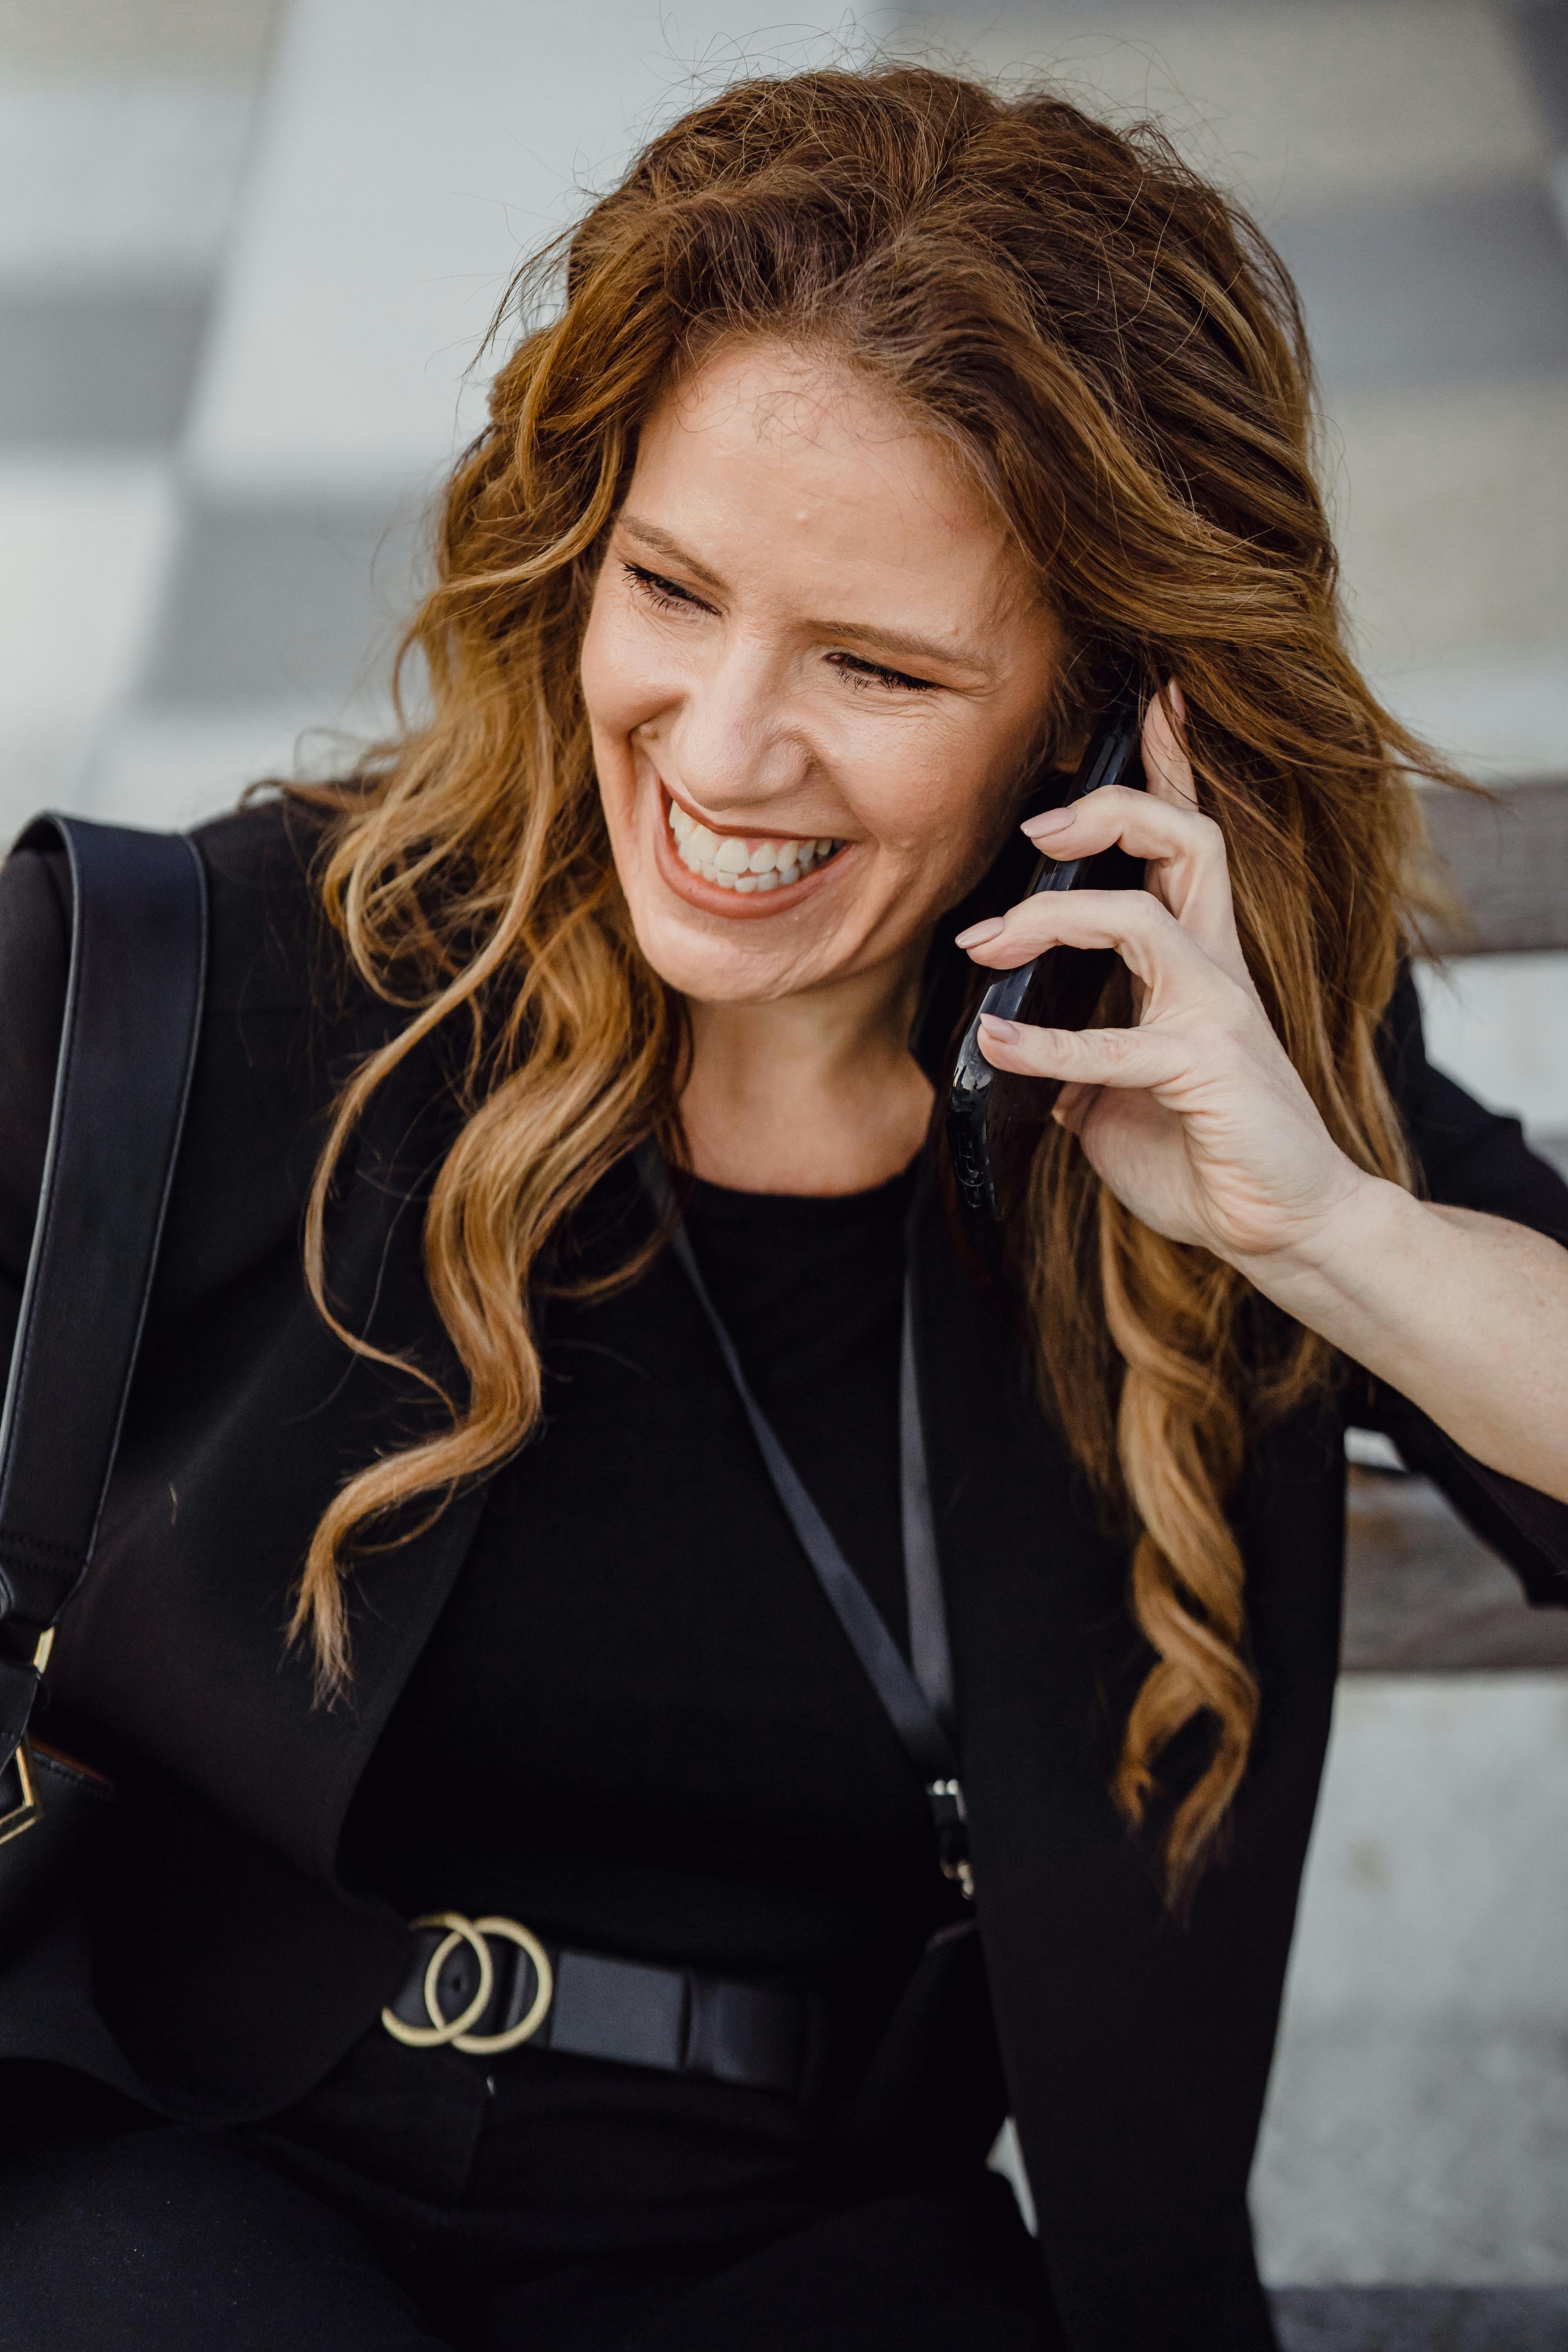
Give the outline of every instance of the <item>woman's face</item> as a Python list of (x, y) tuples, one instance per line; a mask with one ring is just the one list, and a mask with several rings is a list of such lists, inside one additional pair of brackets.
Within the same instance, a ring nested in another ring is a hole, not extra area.
[(615, 859), (643, 952), (666, 982), (700, 1002), (778, 999), (911, 957), (937, 918), (978, 880), (997, 851), (1053, 677), (1058, 633), (995, 517), (942, 446), (855, 373), (764, 342), (727, 346), (662, 402), (642, 432), (635, 472), (595, 591), (582, 656), (583, 685)]

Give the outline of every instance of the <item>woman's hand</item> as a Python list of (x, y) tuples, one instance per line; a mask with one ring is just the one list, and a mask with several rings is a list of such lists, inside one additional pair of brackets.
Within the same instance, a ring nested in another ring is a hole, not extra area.
[(1335, 1144), (1270, 1025), (1247, 968), (1236, 929), (1223, 834), (1197, 807), (1190, 767), (1161, 702), (1153, 703), (1143, 726), (1146, 792), (1112, 786), (1026, 823), (1024, 830), (1054, 859), (1089, 856), (1116, 843), (1146, 864), (1144, 890), (1081, 890), (1034, 897), (959, 937), (976, 963), (996, 970), (1013, 969), (1058, 942), (1076, 949), (1115, 948), (1132, 974), (1139, 1023), (1131, 1029), (1055, 1031), (987, 1018), (979, 1039), (986, 1058), (1000, 1070), (1066, 1080), (1054, 1116), (1077, 1133), (1095, 1170), (1134, 1216), (1173, 1240), (1204, 1246), (1253, 1274), (1258, 1259), (1317, 1257), (1329, 1226), (1370, 1181)]
[(1025, 828), (1055, 858), (1090, 855), (1115, 842), (1145, 862), (1146, 888), (1036, 897), (959, 938), (978, 964), (1013, 969), (1052, 944), (1116, 949), (1133, 976), (1137, 1026), (1076, 1034), (992, 1021), (981, 1034), (984, 1055), (999, 1069), (1067, 1080), (1054, 1114), (1078, 1133), (1096, 1171), (1136, 1217), (1172, 1239), (1205, 1247), (1239, 1268), (1262, 1293), (1413, 1402), (1481, 1462), (1568, 1502), (1568, 1251), (1544, 1235), (1489, 1214), (1425, 1202), (1356, 1168), (1333, 1141), (1270, 1026), (1245, 964), (1236, 929), (1222, 834), (1196, 808), (1189, 766), (1163, 709), (1153, 707), (1142, 733), (1148, 792), (1104, 789)]

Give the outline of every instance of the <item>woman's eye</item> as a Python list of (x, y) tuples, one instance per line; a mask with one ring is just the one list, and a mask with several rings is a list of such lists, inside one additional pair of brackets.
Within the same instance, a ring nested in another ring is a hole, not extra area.
[(880, 686), (909, 692), (928, 692), (933, 690), (932, 682), (841, 652), (836, 652), (827, 657), (856, 688)]
[(637, 591), (657, 609), (668, 611), (705, 611), (709, 609), (697, 597), (679, 584), (639, 565), (627, 562), (622, 566)]

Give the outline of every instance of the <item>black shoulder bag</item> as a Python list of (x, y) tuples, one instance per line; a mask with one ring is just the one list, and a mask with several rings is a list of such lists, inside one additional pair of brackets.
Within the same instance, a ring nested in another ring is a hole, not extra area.
[(194, 1067), (205, 972), (206, 908), (204, 867), (189, 839), (46, 814), (26, 828), (17, 848), (64, 851), (71, 882), (71, 941), (66, 1001), (44, 1174), (0, 1427), (0, 1958), (37, 1927), (113, 1794), (106, 1780), (28, 1735), (56, 1624), (82, 1580), (92, 1554), (140, 1341)]

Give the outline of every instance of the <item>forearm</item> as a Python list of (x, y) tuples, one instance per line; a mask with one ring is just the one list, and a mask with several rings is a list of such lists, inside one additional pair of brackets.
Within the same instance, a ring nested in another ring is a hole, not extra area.
[(1550, 1238), (1499, 1218), (1418, 1201), (1394, 1185), (1368, 1178), (1333, 1214), (1312, 1246), (1237, 1263), (1258, 1288), (1366, 1370), (1404, 1394), (1479, 1462), (1568, 1502), (1568, 1251)]

